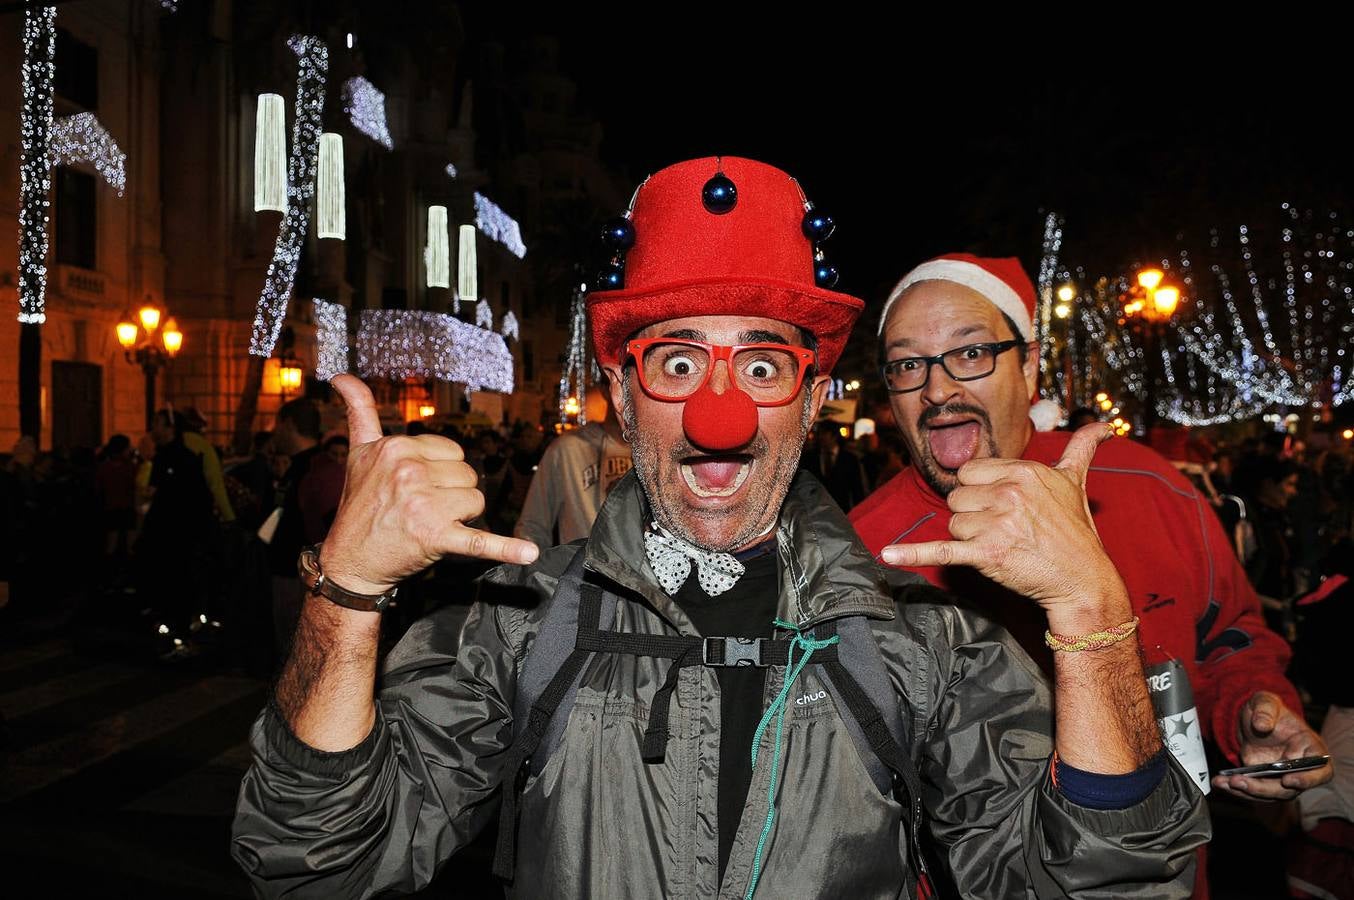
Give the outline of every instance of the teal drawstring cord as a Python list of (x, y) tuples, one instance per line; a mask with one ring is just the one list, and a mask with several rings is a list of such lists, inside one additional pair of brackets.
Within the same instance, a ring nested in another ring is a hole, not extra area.
[[(787, 675), (776, 698), (768, 707), (754, 733), (751, 750), (752, 768), (755, 772), (761, 739), (774, 714), (775, 720), (775, 736), (773, 747), (772, 766), (767, 794), (768, 808), (764, 824), (759, 838), (753, 863), (751, 879), (744, 900), (752, 900), (760, 877), (764, 850), (775, 820), (775, 798), (782, 740), (783, 723), (789, 692), (814, 651), (825, 648), (840, 641), (837, 635), (825, 640), (817, 640), (803, 635), (795, 625), (776, 619), (773, 623), (778, 627), (796, 632), (787, 655)], [(796, 664), (795, 657), (796, 646), (803, 650), (804, 654)]]

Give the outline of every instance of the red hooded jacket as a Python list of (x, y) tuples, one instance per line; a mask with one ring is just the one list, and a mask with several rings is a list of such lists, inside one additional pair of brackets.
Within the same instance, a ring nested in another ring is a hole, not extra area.
[[(1189, 675), (1205, 736), (1212, 738), (1228, 758), (1239, 764), (1238, 716), (1241, 707), (1257, 690), (1273, 691), (1295, 712), (1302, 709), (1296, 690), (1284, 675), (1291, 651), (1287, 643), (1265, 625), (1257, 599), (1214, 513), (1188, 480), (1156, 452), (1128, 440), (1113, 439), (1099, 447), (1086, 484), (1090, 506), (1101, 540), (1127, 586), (1135, 614), (1141, 618), (1138, 635), (1148, 665), (1177, 658)], [(866, 547), (877, 557), (886, 544), (951, 539), (947, 505), (910, 465), (851, 511), (850, 518)], [(1006, 590), (967, 566), (944, 569), (930, 567), (913, 570), (1007, 628), (1047, 673), (1052, 671), (1052, 653), (1043, 645), (1044, 618), (1037, 605)], [(1034, 433), (1021, 458), (1052, 465), (1059, 459), (1070, 437), (1069, 432)]]

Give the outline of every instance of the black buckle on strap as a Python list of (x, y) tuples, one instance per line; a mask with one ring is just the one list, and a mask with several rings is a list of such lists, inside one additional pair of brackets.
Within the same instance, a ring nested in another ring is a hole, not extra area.
[(707, 666), (756, 666), (761, 667), (767, 665), (763, 661), (763, 638), (719, 637), (707, 637), (704, 642), (702, 663)]

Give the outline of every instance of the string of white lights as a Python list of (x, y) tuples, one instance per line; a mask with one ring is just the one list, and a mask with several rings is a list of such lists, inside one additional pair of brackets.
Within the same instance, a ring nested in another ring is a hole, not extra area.
[(476, 313), (475, 318), (477, 327), (488, 329), (492, 329), (493, 321), (493, 314), (489, 303), (486, 298), (481, 298), (476, 307)]
[(357, 339), (358, 371), (362, 376), (398, 380), (410, 378), (432, 378), (464, 384), (468, 390), (488, 389), (510, 394), (514, 388), (513, 358), (502, 335), (462, 322), (450, 314), (416, 310), (366, 310), (361, 314)]
[(1051, 336), (1052, 309), (1054, 292), (1053, 287), (1057, 271), (1062, 241), (1062, 219), (1054, 212), (1050, 212), (1046, 217), (1043, 237), (1042, 254), (1037, 283), (1039, 304), (1036, 323), (1038, 328), (1037, 338), (1043, 350), (1039, 358), (1041, 381), (1046, 378), (1053, 362), (1050, 357), (1053, 347)]
[(288, 46), (298, 57), (297, 89), (292, 143), (288, 169), (288, 202), (258, 302), (251, 335), (250, 354), (266, 358), (271, 355), (283, 325), (309, 220), (309, 211), (315, 188), (315, 178), (328, 63), (328, 49), (318, 37), (294, 34), (288, 41)]
[[(1165, 382), (1158, 394), (1158, 413), (1182, 424), (1203, 425), (1258, 415), (1274, 407), (1309, 408), (1329, 402), (1339, 406), (1354, 399), (1354, 384), (1347, 378), (1349, 349), (1354, 342), (1354, 230), (1343, 226), (1335, 214), (1300, 213), (1285, 203), (1283, 223), (1273, 233), (1282, 237), (1270, 264), (1263, 263), (1262, 249), (1268, 249), (1254, 229), (1242, 226), (1235, 232), (1237, 244), (1227, 244), (1215, 228), (1210, 234), (1205, 270), (1211, 277), (1199, 280), (1191, 254), (1181, 247), (1177, 259), (1160, 261), (1191, 302), (1192, 313), (1165, 327), (1159, 366)], [(1089, 391), (1117, 378), (1125, 395), (1143, 400), (1147, 359), (1127, 319), (1119, 315), (1120, 299), (1130, 284), (1123, 276), (1098, 284), (1090, 303), (1080, 304), (1068, 327), (1072, 393)], [(1232, 283), (1244, 277), (1250, 301), (1243, 311)], [(1041, 262), (1041, 285), (1058, 272), (1050, 257)], [(1050, 370), (1050, 380), (1066, 393), (1068, 375)]]
[(518, 321), (512, 310), (508, 310), (505, 314), (501, 322), (500, 332), (504, 337), (516, 340), (520, 340), (519, 325)]
[[(587, 387), (586, 381), (589, 371), (589, 351), (586, 306), (586, 284), (580, 284), (572, 298), (570, 336), (560, 380), (558, 402), (560, 422), (567, 422), (566, 404), (570, 397), (581, 400)], [(578, 425), (586, 424), (586, 404), (579, 402)]]
[(475, 226), (488, 237), (501, 243), (519, 258), (523, 258), (528, 250), (522, 240), (519, 223), (490, 200), (476, 191), (473, 196), (476, 216)]
[(385, 95), (364, 77), (357, 76), (347, 80), (342, 87), (343, 108), (355, 128), (389, 150), (393, 150), (393, 140), (389, 132), (385, 106)]
[(18, 273), (19, 323), (38, 324), (45, 321), (46, 258), (48, 246), (48, 211), (51, 186), (49, 144), (53, 115), (53, 91), (55, 40), (55, 8), (29, 6), (25, 11), (23, 38), (21, 142)]
[[(1279, 230), (1282, 277), (1263, 279), (1256, 270), (1253, 235), (1248, 227), (1240, 232), (1241, 257), (1256, 308), (1254, 319), (1265, 351), (1257, 354), (1247, 334), (1248, 326), (1231, 300), (1226, 274), (1221, 265), (1214, 266), (1233, 325), (1231, 342), (1208, 319), (1193, 329), (1195, 341), (1209, 350), (1202, 358), (1225, 382), (1238, 385), (1244, 398), (1249, 393), (1276, 405), (1312, 407), (1325, 401), (1328, 390), (1330, 402), (1341, 405), (1350, 398), (1336, 370), (1354, 333), (1354, 288), (1350, 274), (1354, 264), (1336, 251), (1354, 232), (1341, 226), (1336, 215), (1318, 216), (1310, 211), (1301, 214), (1289, 204), (1284, 204), (1285, 221)], [(1275, 309), (1287, 313), (1279, 319), (1285, 346), (1281, 347), (1273, 322)], [(1281, 292), (1281, 296), (1266, 297), (1266, 289)]]
[(317, 355), (315, 370), (316, 379), (327, 381), (335, 375), (349, 372), (349, 339), (347, 325), (347, 310), (343, 305), (315, 298), (313, 304), (316, 333)]
[(53, 165), (90, 164), (102, 178), (122, 196), (126, 188), (125, 154), (92, 112), (83, 112), (74, 115), (58, 118), (52, 122), (50, 137), (50, 157)]

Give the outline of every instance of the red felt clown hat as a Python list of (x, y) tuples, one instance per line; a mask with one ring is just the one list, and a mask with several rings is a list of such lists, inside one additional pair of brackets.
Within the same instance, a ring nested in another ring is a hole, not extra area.
[[(763, 163), (735, 157), (710, 157), (679, 163), (655, 173), (639, 187), (632, 208), (633, 244), (624, 255), (623, 288), (593, 292), (588, 300), (595, 352), (600, 363), (617, 365), (626, 340), (643, 327), (668, 319), (699, 315), (763, 316), (792, 324), (812, 332), (818, 343), (819, 372), (826, 373), (833, 367), (864, 304), (862, 300), (818, 285), (815, 276), (815, 247), (806, 235), (805, 214), (810, 208), (798, 184), (787, 173)], [(712, 199), (707, 189), (721, 173), (733, 188), (721, 181), (719, 195)]]

